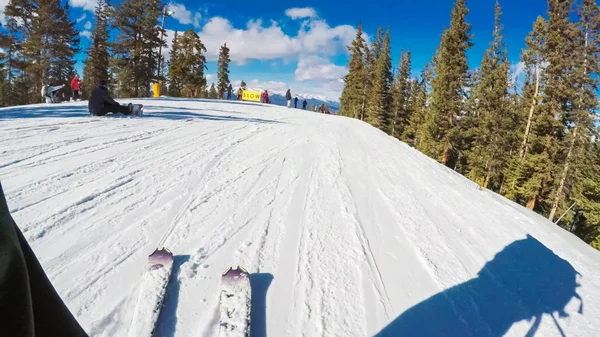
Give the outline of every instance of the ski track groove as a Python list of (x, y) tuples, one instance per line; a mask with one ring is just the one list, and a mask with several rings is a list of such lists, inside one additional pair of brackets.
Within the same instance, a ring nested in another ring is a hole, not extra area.
[[(297, 317), (295, 321), (305, 328), (306, 328), (306, 323), (301, 321), (303, 311), (297, 308), (298, 302), (301, 302), (306, 310), (310, 311), (310, 304), (307, 303), (307, 298), (309, 295), (307, 291), (303, 286), (304, 281), (304, 275), (303, 271), (307, 271), (307, 249), (308, 241), (306, 238), (307, 234), (305, 217), (303, 217), (301, 222), (300, 220), (301, 229), (299, 241), (299, 252), (296, 263), (296, 274), (294, 278), (295, 282), (294, 289), (294, 294), (293, 298), (295, 299), (292, 312), (296, 312)], [(302, 200), (303, 201), (302, 206), (303, 211), (302, 214), (306, 214), (306, 201), (309, 194), (309, 186), (312, 181), (315, 168), (314, 161), (310, 169), (306, 183), (306, 191)], [(304, 288), (304, 292), (298, 295), (298, 291)], [(302, 331), (302, 336), (306, 336), (305, 331)], [(290, 336), (290, 332), (288, 332), (287, 336)]]
[(194, 181), (192, 185), (195, 185), (194, 189), (189, 195), (172, 222), (171, 226), (163, 236), (157, 246), (159, 246), (164, 243), (167, 243), (170, 237), (175, 230), (185, 213), (189, 211), (189, 207), (194, 201), (198, 197), (197, 194), (204, 186), (202, 183), (211, 178), (209, 175), (214, 168), (218, 166), (227, 155), (229, 153), (237, 146), (246, 141), (260, 132), (261, 128), (257, 128), (252, 132), (243, 138), (236, 140), (228, 145), (211, 159), (204, 168), (197, 180), (199, 181)]
[[(349, 215), (354, 219), (353, 224), (356, 235), (360, 243), (363, 254), (368, 266), (374, 272), (370, 275), (376, 274), (376, 281), (371, 278), (371, 280), (378, 295), (380, 304), (384, 311), (385, 319), (388, 320), (390, 319), (389, 309), (391, 308), (390, 300), (379, 268), (376, 261), (368, 238), (362, 222), (359, 208), (356, 202), (356, 197), (352, 190), (350, 182), (342, 175), (346, 191), (351, 195), (352, 203), (352, 211)], [(341, 167), (347, 167), (340, 152), (338, 150), (338, 159), (341, 163)], [(368, 200), (372, 200), (369, 197)]]
[[(285, 166), (286, 157), (284, 156), (282, 160), (275, 184), (274, 183), (273, 196), (266, 206), (270, 206), (269, 215), (259, 240), (259, 244), (255, 254), (257, 257), (257, 272), (260, 273), (263, 266), (263, 261), (264, 255), (262, 254), (266, 247), (266, 243), (272, 224), (273, 213), (275, 209), (273, 204), (275, 201), (280, 190), (280, 185), (284, 164)], [(266, 165), (259, 173), (259, 179), (267, 167)]]

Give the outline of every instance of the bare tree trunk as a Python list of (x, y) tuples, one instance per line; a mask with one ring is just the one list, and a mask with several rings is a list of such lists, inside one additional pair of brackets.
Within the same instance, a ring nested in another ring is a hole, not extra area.
[(539, 66), (536, 66), (536, 72), (535, 89), (530, 108), (529, 115), (526, 128), (523, 139), (522, 146), (520, 153), (521, 160), (524, 159), (528, 151), (528, 137), (531, 129), (532, 121), (533, 116), (535, 107), (537, 105), (539, 90), (540, 74), (540, 70)]
[(527, 209), (532, 210), (534, 209), (537, 197), (537, 193), (534, 195), (533, 195), (527, 203), (526, 206)]
[(449, 144), (450, 142), (448, 138), (446, 138), (444, 142), (444, 147), (441, 160), (441, 164), (446, 165), (448, 159), (448, 155), (450, 144)]
[(575, 126), (573, 134), (573, 138), (571, 141), (568, 152), (566, 157), (564, 166), (559, 185), (554, 201), (553, 205), (548, 218), (551, 221), (553, 221), (563, 195), (563, 191), (568, 174), (569, 169), (570, 165), (570, 159), (572, 155), (576, 142), (577, 136), (577, 126)]

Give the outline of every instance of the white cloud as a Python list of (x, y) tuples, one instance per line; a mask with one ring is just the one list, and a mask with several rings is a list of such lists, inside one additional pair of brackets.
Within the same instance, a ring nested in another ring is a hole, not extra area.
[(286, 35), (276, 21), (271, 21), (269, 26), (264, 26), (262, 20), (250, 20), (244, 29), (235, 28), (229, 20), (221, 17), (213, 17), (204, 25), (198, 34), (207, 48), (207, 59), (212, 60), (217, 59), (220, 46), (226, 43), (230, 49), (231, 59), (238, 64), (243, 64), (249, 59), (265, 60), (283, 59), (284, 63), (292, 59), (297, 59), (300, 54), (305, 53), (331, 56), (346, 51), (346, 47), (352, 40), (356, 31), (354, 27), (347, 25), (331, 27), (323, 20), (316, 20), (303, 24), (296, 36)]
[(315, 9), (308, 7), (304, 7), (306, 8), (291, 8), (286, 10), (285, 13), (287, 16), (295, 20), (295, 19), (308, 18), (316, 18), (317, 16)]
[(87, 21), (84, 26), (85, 31), (86, 30), (90, 30), (92, 28), (92, 24), (91, 21)]
[(85, 30), (80, 32), (80, 35), (89, 39), (91, 39), (91, 32), (87, 30)]
[(179, 21), (182, 24), (192, 24), (196, 28), (200, 28), (200, 23), (202, 16), (200, 12), (193, 13), (186, 8), (185, 5), (176, 3), (169, 3), (169, 10), (173, 12), (172, 17)]
[(86, 19), (87, 18), (87, 14), (85, 13), (83, 13), (82, 16), (77, 19), (76, 22), (79, 23)]
[(277, 92), (284, 92), (288, 89), (291, 87), (287, 84), (283, 82), (279, 81), (265, 81), (267, 82), (260, 81), (256, 79), (254, 79), (247, 82), (247, 86), (250, 88)]
[[(512, 64), (511, 67), (512, 76), (514, 76), (521, 77), (526, 75), (527, 69), (525, 63), (521, 61), (516, 64)], [(540, 66), (542, 70), (549, 66), (549, 62), (545, 61), (540, 64)]]
[(311, 56), (307, 56), (301, 57), (298, 63), (298, 67), (295, 72), (295, 78), (297, 81), (316, 80), (338, 80), (344, 77), (348, 71), (346, 67), (342, 66), (338, 66), (330, 62), (328, 59), (313, 55)]
[(97, 4), (97, 0), (69, 0), (69, 2), (70, 6), (75, 7), (83, 8), (84, 10), (93, 11), (94, 11), (95, 7)]
[(291, 37), (285, 34), (276, 22), (271, 22), (271, 26), (267, 27), (263, 27), (261, 20), (251, 21), (248, 22), (246, 29), (237, 29), (226, 19), (219, 17), (213, 17), (205, 24), (199, 34), (207, 49), (207, 59), (212, 60), (217, 59), (220, 46), (226, 43), (230, 49), (230, 55), (232, 60), (239, 64), (244, 64), (248, 59), (269, 60), (280, 58), (297, 53), (301, 50), (301, 45)]
[(354, 38), (356, 33), (356, 29), (349, 25), (342, 25), (334, 27), (330, 27), (324, 20), (315, 20), (304, 24), (298, 34), (298, 38), (301, 42), (303, 51), (307, 52), (316, 53), (334, 54), (347, 51), (346, 46), (350, 44)]
[(511, 65), (511, 71), (513, 76), (515, 76), (519, 77), (524, 74), (525, 74), (525, 70), (526, 70), (524, 62), (519, 62), (519, 63)]
[[(356, 29), (349, 25), (330, 26), (324, 19), (313, 19), (304, 21), (296, 33), (286, 33), (276, 21), (249, 20), (245, 26), (237, 27), (228, 19), (221, 17), (212, 17), (202, 23), (198, 33), (203, 43), (207, 49), (206, 56), (209, 61), (217, 61), (219, 49), (225, 42), (230, 49), (230, 57), (235, 64), (242, 65), (251, 60), (268, 61), (267, 66), (275, 67), (279, 64), (297, 64), (294, 77), (290, 79), (300, 91), (316, 95), (326, 95), (330, 97), (338, 97), (343, 87), (342, 77), (347, 73), (347, 67), (331, 63), (331, 57), (347, 52), (346, 46), (351, 43), (356, 33)], [(263, 82), (246, 80), (249, 87), (285, 92), (290, 85), (282, 82), (272, 81)], [(174, 32), (173, 30), (166, 30), (168, 47), (163, 50), (166, 59), (169, 59), (169, 52)], [(215, 80), (215, 75), (207, 76), (209, 81)], [(239, 86), (240, 81), (231, 81), (234, 85)]]
[(207, 80), (208, 81), (216, 77), (214, 74), (206, 74), (205, 76)]

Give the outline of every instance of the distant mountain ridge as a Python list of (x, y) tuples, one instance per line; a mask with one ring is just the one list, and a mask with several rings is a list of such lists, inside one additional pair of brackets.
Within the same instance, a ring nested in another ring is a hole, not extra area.
[[(303, 100), (307, 100), (307, 110), (314, 104), (320, 106), (321, 104), (325, 104), (331, 108), (338, 110), (339, 108), (339, 100), (335, 100), (330, 98), (326, 96), (318, 95), (314, 95), (299, 93), (294, 93), (292, 90), (292, 99), (298, 96), (298, 108), (302, 108), (302, 104)], [(267, 89), (272, 104), (287, 106), (287, 101), (285, 97), (285, 92), (280, 91), (276, 90), (271, 90)], [(246, 90), (255, 91), (259, 91), (262, 93), (265, 89), (257, 88), (246, 87)], [(238, 98), (235, 94), (238, 88), (234, 88), (234, 92), (233, 97)], [(292, 104), (293, 107), (293, 101)]]

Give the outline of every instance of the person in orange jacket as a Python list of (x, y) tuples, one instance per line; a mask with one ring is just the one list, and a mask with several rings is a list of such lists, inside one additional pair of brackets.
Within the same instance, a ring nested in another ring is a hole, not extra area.
[(81, 82), (77, 74), (76, 74), (74, 78), (72, 80), (70, 84), (71, 87), (73, 91), (73, 100), (79, 100), (80, 97), (79, 92), (81, 84)]

